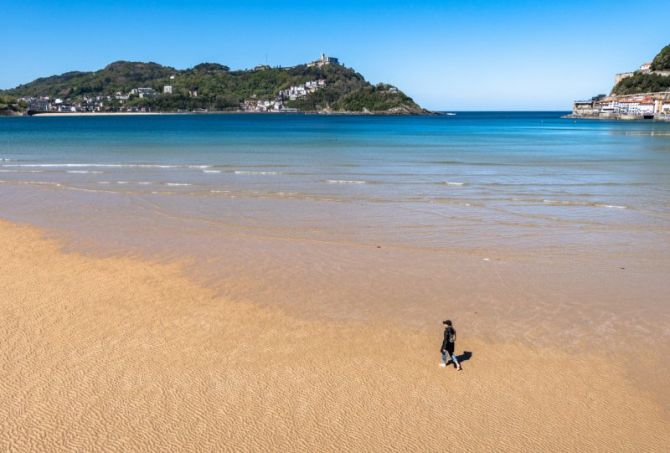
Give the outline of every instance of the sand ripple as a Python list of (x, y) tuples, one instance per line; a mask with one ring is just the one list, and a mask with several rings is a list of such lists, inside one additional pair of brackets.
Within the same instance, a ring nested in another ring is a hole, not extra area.
[(663, 451), (670, 443), (666, 414), (629, 384), (616, 366), (598, 358), (507, 344), (492, 344), (465, 338), (459, 346), (473, 352), (462, 373), (437, 367), (435, 332), (409, 330), (386, 324), (324, 323), (295, 319), (274, 310), (223, 300), (183, 277), (177, 266), (122, 258), (99, 259), (64, 253), (30, 229), (0, 222), (0, 244), (2, 248), (0, 350), (2, 361), (0, 381), (0, 451), (543, 451)]

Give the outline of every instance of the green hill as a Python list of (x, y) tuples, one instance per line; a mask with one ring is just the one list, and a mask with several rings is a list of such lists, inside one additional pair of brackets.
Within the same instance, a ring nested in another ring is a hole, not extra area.
[[(336, 64), (319, 66), (300, 65), (288, 68), (260, 67), (256, 69), (232, 71), (226, 66), (215, 63), (203, 63), (185, 70), (181, 70), (153, 63), (117, 61), (100, 70), (91, 72), (73, 72), (37, 79), (31, 82), (0, 93), (12, 97), (43, 97), (60, 98), (69, 103), (81, 102), (87, 98), (113, 96), (103, 104), (106, 111), (132, 107), (146, 108), (155, 111), (179, 111), (189, 110), (230, 111), (238, 110), (245, 100), (279, 99), (281, 91), (290, 87), (320, 80), (324, 81), (317, 90), (293, 100), (283, 96), (283, 106), (308, 111), (406, 113), (422, 113), (426, 112), (409, 97), (396, 88), (385, 84), (373, 85), (366, 81), (363, 76), (352, 69)], [(128, 99), (113, 99), (116, 93), (126, 94), (140, 87), (154, 89), (158, 94), (154, 96), (132, 96)], [(163, 88), (166, 84), (172, 87), (172, 93), (163, 94)]]
[(640, 72), (636, 72), (631, 76), (620, 81), (612, 88), (612, 94), (619, 95), (623, 95), (652, 92), (670, 91), (670, 77), (666, 75), (656, 74), (653, 71), (670, 71), (670, 45), (663, 48), (655, 57), (650, 66), (651, 73)]

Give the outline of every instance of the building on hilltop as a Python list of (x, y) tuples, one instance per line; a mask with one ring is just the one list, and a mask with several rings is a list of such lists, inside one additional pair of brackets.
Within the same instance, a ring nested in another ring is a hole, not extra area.
[(650, 62), (641, 64), (638, 71), (619, 73), (615, 75), (615, 85), (619, 83), (622, 80), (632, 77), (637, 73), (648, 74), (655, 74), (665, 76), (670, 76), (670, 71), (653, 71), (651, 68), (652, 63)]
[(308, 67), (321, 67), (327, 65), (340, 65), (338, 58), (332, 57), (327, 56), (325, 53), (322, 53), (320, 59), (317, 60), (307, 64)]

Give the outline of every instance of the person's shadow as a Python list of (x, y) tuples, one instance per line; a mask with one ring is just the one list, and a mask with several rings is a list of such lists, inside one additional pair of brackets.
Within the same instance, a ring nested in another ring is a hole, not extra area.
[(473, 354), (472, 352), (468, 351), (464, 351), (462, 354), (457, 356), (457, 361), (458, 359), (459, 363), (464, 362), (470, 360)]

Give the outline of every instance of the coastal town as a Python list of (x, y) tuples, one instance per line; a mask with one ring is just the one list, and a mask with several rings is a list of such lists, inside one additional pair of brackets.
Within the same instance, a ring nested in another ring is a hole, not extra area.
[[(104, 95), (86, 96), (76, 99), (45, 96), (28, 96), (20, 97), (19, 101), (27, 105), (27, 110), (30, 115), (57, 113), (61, 114), (76, 113), (114, 112), (123, 113), (150, 113), (158, 110), (150, 105), (132, 105), (131, 101), (137, 99), (144, 99), (148, 100), (172, 96), (175, 92), (174, 85), (165, 83), (160, 91), (151, 87), (137, 87), (125, 92), (118, 91), (113, 94)], [(238, 112), (277, 112), (292, 113), (299, 112), (299, 109), (286, 105), (287, 101), (295, 101), (308, 96), (324, 88), (327, 84), (325, 79), (320, 78), (293, 85), (278, 92), (276, 96), (270, 98), (258, 97), (255, 93), (239, 104)], [(321, 68), (332, 65), (340, 66), (339, 59), (322, 54), (320, 58), (307, 64), (308, 68)], [(187, 91), (188, 98), (198, 98), (198, 91), (195, 87)], [(252, 71), (262, 71), (272, 69), (267, 65), (258, 65)], [(168, 78), (173, 81), (179, 76), (173, 74)], [(398, 93), (397, 87), (390, 87), (391, 92)], [(208, 109), (199, 109), (195, 111), (205, 113)]]
[[(660, 91), (626, 94), (617, 94), (613, 92), (609, 95), (601, 94), (586, 100), (578, 100), (573, 103), (573, 109), (570, 118), (637, 120), (647, 120), (670, 121), (670, 91)], [(670, 70), (654, 70), (651, 63), (643, 63), (637, 71), (615, 74), (615, 88), (623, 81), (641, 75), (670, 78)]]

